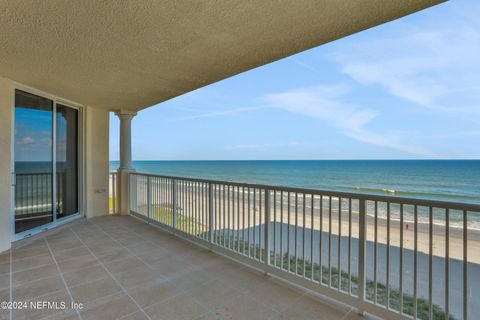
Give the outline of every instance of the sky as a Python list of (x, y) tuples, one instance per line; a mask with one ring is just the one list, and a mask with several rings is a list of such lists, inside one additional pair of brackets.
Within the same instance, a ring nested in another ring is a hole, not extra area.
[[(133, 160), (215, 160), (312, 159), (480, 159), (480, 18), (480, 2), (473, 0), (455, 0), (280, 60), (199, 89), (139, 112), (132, 123)], [(119, 120), (111, 113), (110, 132), (110, 156), (113, 161), (119, 158)]]

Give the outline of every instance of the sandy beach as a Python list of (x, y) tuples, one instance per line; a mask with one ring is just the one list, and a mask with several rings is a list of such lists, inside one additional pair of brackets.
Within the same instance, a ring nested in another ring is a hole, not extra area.
[[(340, 220), (338, 212), (332, 212), (330, 225), (328, 210), (324, 210), (322, 219), (318, 214), (311, 215), (307, 210), (304, 223), (303, 212), (300, 207), (297, 218), (295, 220), (295, 210), (293, 205), (290, 210), (290, 222), (287, 208), (274, 210), (271, 206), (270, 222), (282, 223), (303, 229), (305, 222), (306, 233), (313, 231), (321, 231), (327, 233), (331, 231), (332, 235), (340, 235), (347, 238), (349, 234), (349, 220), (348, 211), (342, 211)], [(223, 212), (223, 201), (217, 202), (218, 213), (216, 217), (222, 226), (225, 219), (225, 228), (232, 230), (253, 228), (265, 223), (264, 210), (259, 208), (257, 203), (255, 212), (253, 212), (253, 202), (250, 204), (250, 213), (245, 205), (245, 214), (240, 200), (240, 208), (238, 212), (238, 203), (235, 199), (225, 203), (225, 216)], [(463, 260), (463, 232), (460, 228), (449, 227), (449, 259)], [(445, 238), (445, 225), (434, 224), (432, 236), (432, 255), (439, 257), (445, 257), (446, 250)], [(480, 232), (475, 229), (468, 229), (467, 258), (469, 262), (480, 264)], [(429, 227), (427, 223), (419, 222), (417, 228), (417, 251), (428, 255), (430, 250)], [(403, 249), (415, 250), (415, 228), (413, 222), (404, 222), (402, 227), (403, 231)], [(390, 219), (390, 247), (400, 247), (401, 231), (400, 220)], [(387, 219), (378, 216), (377, 223), (377, 244), (388, 244)], [(373, 215), (367, 215), (367, 241), (375, 242), (375, 220)], [(352, 212), (351, 219), (351, 237), (358, 239), (359, 233), (359, 219), (358, 212)], [(227, 212), (230, 206), (230, 214)]]
[[(280, 205), (270, 206), (270, 222), (284, 223), (285, 225), (296, 226), (302, 230), (305, 225), (306, 233), (313, 231), (318, 232), (331, 233), (336, 236), (349, 237), (349, 224), (351, 224), (351, 237), (357, 240), (359, 236), (359, 212), (352, 210), (350, 223), (348, 210), (343, 210), (340, 217), (338, 210), (332, 206), (332, 213), (330, 222), (328, 208), (323, 207), (323, 216), (320, 217), (319, 204), (315, 204), (313, 217), (310, 208), (306, 207), (304, 220), (303, 209), (300, 201), (296, 220), (295, 211), (292, 198), (289, 217), (288, 208), (284, 202), (282, 211)], [(250, 195), (250, 207), (246, 198), (242, 204), (242, 193), (232, 192), (225, 197), (225, 202), (222, 193), (217, 194), (214, 210), (215, 229), (223, 229), (236, 230), (257, 228), (265, 223), (265, 210), (260, 204), (258, 190), (256, 196), (255, 212), (254, 210), (253, 195)], [(401, 229), (403, 230), (403, 248), (407, 250), (415, 250), (415, 224), (405, 220), (402, 227), (399, 220), (392, 217), (390, 221), (389, 243), (391, 247), (400, 247)], [(200, 210), (207, 200), (201, 192), (197, 194), (193, 191), (185, 190), (184, 195), (181, 191), (177, 196), (179, 208), (185, 207), (185, 210), (181, 210), (182, 214), (189, 216), (198, 221), (202, 220)], [(449, 231), (449, 259), (463, 260), (463, 231), (459, 228), (450, 226)], [(438, 257), (445, 257), (446, 249), (445, 225), (434, 223), (432, 237), (432, 255)], [(480, 231), (476, 229), (468, 229), (467, 258), (469, 262), (480, 264)], [(419, 253), (429, 254), (430, 246), (428, 223), (419, 221), (417, 225), (417, 249)], [(387, 219), (379, 215), (377, 219), (377, 243), (384, 245), (388, 244)], [(367, 217), (367, 241), (374, 242), (375, 238), (375, 220), (370, 211)], [(189, 208), (198, 208), (196, 213)], [(187, 205), (187, 200), (192, 202), (191, 206)], [(171, 203), (166, 205), (171, 207)]]

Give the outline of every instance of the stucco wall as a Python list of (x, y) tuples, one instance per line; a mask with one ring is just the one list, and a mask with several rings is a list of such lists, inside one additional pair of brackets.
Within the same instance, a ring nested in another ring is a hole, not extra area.
[(2, 252), (9, 249), (11, 245), (11, 225), (10, 221), (11, 217), (11, 196), (12, 172), (11, 160), (12, 116), (12, 109), (14, 96), (13, 85), (10, 80), (0, 77), (0, 252)]
[(107, 215), (109, 211), (108, 209), (109, 203), (108, 187), (109, 171), (109, 113), (107, 110), (86, 106), (85, 127), (86, 134), (85, 157), (85, 171), (86, 175), (85, 194), (85, 214), (87, 218), (98, 216)]

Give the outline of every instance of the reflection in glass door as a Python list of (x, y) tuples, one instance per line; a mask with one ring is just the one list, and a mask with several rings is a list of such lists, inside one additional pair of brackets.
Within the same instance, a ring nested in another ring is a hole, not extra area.
[(52, 165), (53, 109), (53, 101), (17, 90), (15, 94), (15, 140), (14, 149), (16, 182), (15, 183), (15, 234), (49, 223), (53, 221)]
[(58, 219), (78, 213), (78, 110), (59, 104), (51, 100), (22, 91), (15, 90), (15, 119), (14, 152), (15, 187), (14, 191), (15, 207), (14, 212), (15, 234), (25, 233), (30, 234), (29, 230), (37, 229), (41, 230), (48, 225), (54, 225)]

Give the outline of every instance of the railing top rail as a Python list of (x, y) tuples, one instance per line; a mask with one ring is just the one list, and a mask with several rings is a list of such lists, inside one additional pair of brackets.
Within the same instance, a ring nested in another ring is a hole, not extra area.
[(35, 173), (15, 173), (15, 176), (29, 176), (46, 175), (52, 175), (52, 172), (37, 172)]
[(269, 190), (278, 191), (293, 192), (317, 195), (338, 197), (345, 198), (351, 198), (361, 200), (386, 202), (398, 204), (424, 206), (438, 208), (442, 208), (454, 210), (480, 212), (480, 205), (468, 203), (452, 202), (446, 201), (411, 198), (400, 196), (390, 196), (360, 193), (346, 192), (326, 190), (290, 187), (247, 183), (206, 179), (185, 177), (174, 176), (137, 172), (132, 172), (131, 175), (159, 177), (163, 178), (190, 181), (206, 183), (220, 184)]

